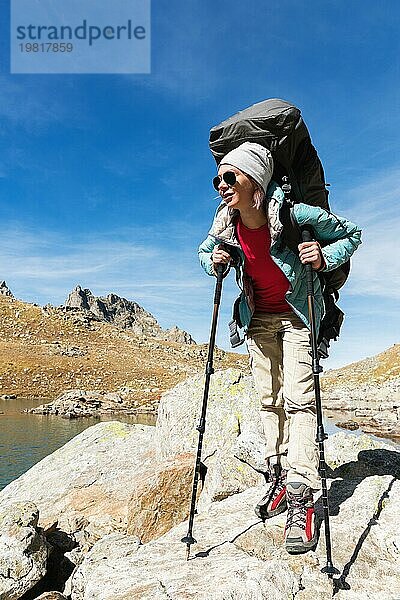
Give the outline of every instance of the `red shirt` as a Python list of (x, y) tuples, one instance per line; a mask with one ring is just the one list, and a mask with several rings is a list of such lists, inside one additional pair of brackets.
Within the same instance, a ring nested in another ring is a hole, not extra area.
[(289, 283), (285, 275), (272, 259), (269, 252), (271, 241), (268, 223), (256, 229), (251, 229), (245, 226), (239, 218), (236, 224), (236, 234), (241, 247), (245, 255), (245, 271), (252, 281), (254, 292), (255, 309), (259, 311), (271, 313), (277, 313), (288, 312), (292, 310), (285, 299), (285, 294), (289, 288)]

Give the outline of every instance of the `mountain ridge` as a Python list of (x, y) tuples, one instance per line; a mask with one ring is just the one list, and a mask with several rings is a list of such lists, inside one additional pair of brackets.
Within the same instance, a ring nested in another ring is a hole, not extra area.
[[(207, 345), (182, 342), (182, 336), (187, 333), (178, 330), (177, 340), (151, 336), (152, 328), (164, 336), (166, 332), (159, 326), (155, 318), (142, 308), (143, 314), (150, 328), (141, 330), (119, 326), (88, 310), (64, 305), (56, 307), (49, 304), (41, 306), (16, 299), (4, 284), (0, 293), (0, 395), (26, 397), (52, 400), (61, 394), (73, 389), (89, 390), (95, 392), (112, 392), (128, 388), (130, 399), (138, 404), (155, 407), (164, 391), (204, 369), (207, 357)], [(235, 366), (247, 371), (247, 357), (215, 349), (215, 368), (225, 368)]]

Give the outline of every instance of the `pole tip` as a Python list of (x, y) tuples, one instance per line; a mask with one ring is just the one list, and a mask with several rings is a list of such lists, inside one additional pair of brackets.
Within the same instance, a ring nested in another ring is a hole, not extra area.
[(340, 571), (331, 564), (329, 564), (320, 570), (322, 571), (320, 572), (327, 574), (330, 579), (334, 578), (333, 577), (333, 575), (339, 575), (340, 573)]
[(181, 539), (182, 542), (186, 544), (186, 560), (189, 560), (190, 552), (190, 548), (191, 544), (197, 543), (196, 539), (194, 538), (190, 532), (188, 532), (187, 536)]

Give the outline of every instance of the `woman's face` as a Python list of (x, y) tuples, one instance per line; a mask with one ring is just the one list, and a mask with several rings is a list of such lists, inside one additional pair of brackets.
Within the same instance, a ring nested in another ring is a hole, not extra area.
[(255, 189), (255, 185), (251, 179), (236, 167), (225, 164), (218, 169), (218, 175), (221, 176), (228, 171), (233, 171), (236, 176), (236, 183), (230, 186), (221, 178), (218, 188), (218, 191), (221, 197), (229, 208), (234, 208), (239, 210), (243, 209), (247, 209), (253, 206), (253, 196)]

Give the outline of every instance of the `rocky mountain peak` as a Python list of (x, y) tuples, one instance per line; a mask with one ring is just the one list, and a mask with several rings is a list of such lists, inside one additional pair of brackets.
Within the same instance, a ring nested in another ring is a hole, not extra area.
[(0, 295), (6, 296), (9, 297), (14, 297), (11, 291), (8, 287), (5, 281), (3, 280), (0, 284)]
[(120, 328), (132, 330), (136, 335), (141, 336), (152, 337), (182, 343), (191, 344), (195, 343), (190, 334), (180, 329), (176, 326), (168, 330), (163, 330), (154, 316), (148, 312), (136, 302), (128, 300), (114, 293), (110, 293), (105, 297), (97, 297), (87, 288), (84, 289), (78, 284), (73, 291), (69, 294), (65, 304), (66, 307), (88, 311), (98, 319), (112, 324)]

